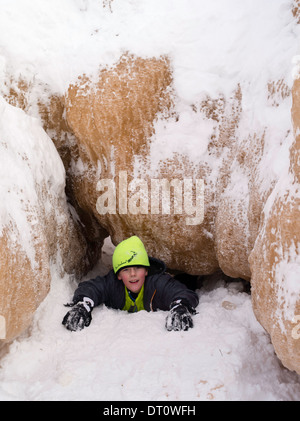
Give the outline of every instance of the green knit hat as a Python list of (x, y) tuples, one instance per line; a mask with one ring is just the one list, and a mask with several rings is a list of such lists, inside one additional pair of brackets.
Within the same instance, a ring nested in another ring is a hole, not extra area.
[(125, 267), (132, 266), (142, 266), (149, 267), (150, 265), (147, 253), (145, 249), (144, 245), (140, 239), (137, 236), (133, 236), (119, 243), (116, 247), (113, 254), (112, 260), (114, 272), (117, 273), (121, 269)]

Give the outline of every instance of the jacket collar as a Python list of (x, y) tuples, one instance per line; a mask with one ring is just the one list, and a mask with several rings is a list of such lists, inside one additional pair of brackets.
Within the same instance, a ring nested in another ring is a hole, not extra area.
[(162, 273), (166, 271), (166, 266), (164, 262), (163, 261), (149, 256), (149, 259), (150, 267), (148, 271), (148, 277), (150, 274), (150, 276), (158, 273)]

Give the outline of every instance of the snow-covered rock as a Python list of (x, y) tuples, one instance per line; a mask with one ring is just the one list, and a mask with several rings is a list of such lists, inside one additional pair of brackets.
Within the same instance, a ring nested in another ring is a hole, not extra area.
[(252, 299), (254, 311), (258, 320), (266, 330), (270, 333), (273, 344), (277, 354), (285, 366), (300, 373), (300, 284), (299, 280), (300, 270), (300, 162), (300, 140), (299, 136), (300, 120), (300, 80), (296, 78), (293, 88), (293, 100), (292, 113), (294, 140), (289, 150), (290, 165), (285, 168), (265, 205), (259, 234), (250, 257), (251, 269)]
[(38, 120), (25, 114), (21, 109), (11, 106), (1, 96), (0, 101), (0, 172), (1, 176), (0, 191), (1, 196), (0, 215), (0, 328), (2, 344), (10, 341), (29, 327), (34, 312), (49, 291), (51, 278), (50, 267), (55, 263), (58, 271), (81, 274), (85, 265), (86, 244), (78, 226), (71, 217), (65, 194), (65, 171), (61, 160), (51, 140), (43, 130)]

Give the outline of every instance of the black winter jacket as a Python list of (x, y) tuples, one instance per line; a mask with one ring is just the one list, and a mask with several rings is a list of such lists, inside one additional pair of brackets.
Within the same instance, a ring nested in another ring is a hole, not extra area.
[[(199, 303), (198, 295), (167, 273), (165, 263), (157, 259), (149, 257), (150, 267), (144, 285), (144, 307), (146, 311), (165, 310), (169, 310), (171, 303), (175, 300), (180, 299), (190, 307), (194, 309)], [(78, 302), (84, 297), (88, 297), (94, 301), (95, 306), (102, 304), (115, 309), (123, 309), (125, 304), (125, 287), (122, 281), (118, 279), (112, 269), (106, 276), (98, 276), (94, 279), (81, 282), (74, 293), (73, 302)]]

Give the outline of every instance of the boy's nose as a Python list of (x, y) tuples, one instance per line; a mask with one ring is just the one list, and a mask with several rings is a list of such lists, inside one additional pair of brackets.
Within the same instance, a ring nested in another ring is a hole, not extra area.
[(132, 267), (130, 269), (130, 276), (135, 276), (136, 274), (136, 268)]

